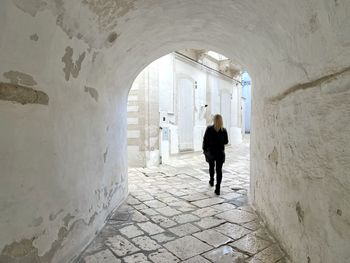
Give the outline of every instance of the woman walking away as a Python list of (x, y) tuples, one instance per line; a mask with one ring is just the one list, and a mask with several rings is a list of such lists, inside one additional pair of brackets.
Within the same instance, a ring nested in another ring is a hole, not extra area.
[(216, 188), (214, 192), (218, 195), (220, 195), (220, 186), (222, 179), (222, 167), (225, 160), (225, 145), (228, 144), (228, 137), (226, 129), (223, 126), (223, 120), (221, 115), (216, 114), (213, 119), (214, 125), (208, 126), (205, 132), (203, 140), (203, 151), (205, 155), (206, 160), (209, 164), (209, 170), (210, 178), (209, 182), (210, 186), (214, 186), (214, 170), (216, 164)]

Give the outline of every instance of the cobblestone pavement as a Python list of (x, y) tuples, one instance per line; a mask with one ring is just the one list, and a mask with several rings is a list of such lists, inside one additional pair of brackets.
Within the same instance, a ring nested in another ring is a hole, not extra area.
[(276, 241), (260, 223), (258, 218), (247, 203), (247, 193), (249, 186), (249, 142), (245, 141), (242, 145), (227, 148), (227, 155), (223, 170), (223, 179), (220, 196), (214, 195), (214, 187), (210, 187), (208, 183), (209, 178), (207, 165), (201, 153), (181, 154), (159, 168), (135, 169), (129, 169), (129, 188), (130, 194), (126, 203), (119, 208), (111, 217), (101, 232), (79, 258), (76, 262), (96, 263), (105, 263), (119, 262), (132, 263), (140, 262), (169, 263), (173, 262), (196, 263), (221, 262), (280, 263), (287, 262)]

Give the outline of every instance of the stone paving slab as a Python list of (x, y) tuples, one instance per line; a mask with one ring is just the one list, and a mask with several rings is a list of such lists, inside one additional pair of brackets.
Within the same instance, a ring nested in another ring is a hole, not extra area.
[(189, 235), (194, 233), (200, 231), (200, 229), (192, 224), (191, 223), (187, 223), (173, 228), (170, 228), (169, 231), (170, 231), (178, 236), (182, 237), (183, 236)]
[(149, 208), (148, 209), (144, 209), (140, 210), (141, 213), (147, 216), (151, 216), (159, 214), (158, 212), (153, 209)]
[(179, 258), (178, 258), (171, 253), (165, 249), (161, 249), (149, 255), (150, 260), (155, 263), (173, 263), (180, 262)]
[(247, 223), (242, 224), (242, 226), (250, 230), (254, 230), (252, 231), (258, 230), (261, 226), (259, 222), (257, 221), (259, 220), (255, 220)]
[(172, 216), (176, 215), (181, 214), (181, 211), (175, 209), (168, 206), (167, 207), (156, 209), (160, 214), (167, 216)]
[(252, 221), (256, 219), (257, 218), (255, 215), (245, 211), (237, 209), (233, 210), (224, 212), (217, 215), (216, 215), (217, 217), (232, 223), (235, 223), (240, 224)]
[(252, 233), (252, 234), (256, 236), (272, 243), (275, 243), (276, 242), (272, 235), (265, 229), (262, 227), (260, 228), (256, 231)]
[(212, 208), (222, 211), (231, 211), (237, 208), (236, 207), (236, 206), (232, 204), (227, 203), (223, 203), (221, 204), (220, 204), (212, 206)]
[(184, 263), (211, 263), (211, 262), (201, 256), (196, 256), (194, 257), (193, 257), (187, 260), (181, 262)]
[(169, 242), (164, 245), (167, 249), (181, 259), (184, 260), (203, 253), (211, 249), (212, 247), (197, 239), (191, 236), (186, 236)]
[(204, 229), (207, 229), (212, 228), (226, 222), (227, 221), (214, 217), (206, 217), (199, 220), (201, 221), (195, 222), (195, 224)]
[(115, 236), (107, 239), (106, 244), (117, 256), (123, 256), (134, 253), (134, 252), (138, 252), (140, 249), (136, 247), (136, 246), (126, 239), (121, 236)]
[(206, 199), (207, 197), (207, 196), (203, 194), (192, 194), (190, 195), (181, 197), (185, 200), (190, 202)]
[(143, 251), (153, 251), (158, 249), (162, 247), (155, 241), (149, 237), (147, 236), (139, 236), (141, 237), (137, 237), (133, 239), (132, 238), (132, 242), (136, 245)]
[(122, 234), (128, 238), (133, 238), (144, 234), (144, 232), (140, 230), (141, 229), (134, 225), (129, 225), (119, 230), (121, 234)]
[(162, 243), (172, 240), (176, 238), (176, 235), (172, 233), (169, 233), (165, 232), (157, 235), (152, 236), (153, 239), (160, 243)]
[(87, 255), (84, 259), (85, 263), (119, 263), (122, 261), (118, 259), (107, 249), (105, 250), (103, 250), (95, 254), (88, 256)]
[(192, 202), (192, 204), (201, 208), (211, 206), (217, 204), (222, 203), (226, 200), (225, 199), (217, 197), (212, 197), (214, 198), (209, 198), (197, 201)]
[(202, 255), (208, 259), (212, 262), (219, 263), (245, 263), (245, 260), (246, 256), (238, 251), (229, 246), (224, 246), (217, 248), (206, 253)]
[(253, 256), (249, 262), (276, 262), (283, 258), (284, 254), (282, 250), (280, 249), (278, 245), (273, 245), (265, 249)]
[(253, 210), (249, 205), (247, 196), (249, 185), (249, 148), (247, 143), (227, 149), (225, 168), (220, 196), (216, 196), (208, 183), (208, 169), (202, 154), (197, 153), (181, 155), (160, 167), (130, 169), (128, 181), (130, 194), (126, 202), (113, 213), (102, 230), (76, 261), (76, 263), (137, 263), (141, 262), (164, 263), (180, 262), (185, 263), (277, 263), (284, 263), (288, 261), (272, 235), (266, 230)]
[(148, 261), (147, 256), (142, 253), (136, 253), (138, 254), (134, 254), (130, 256), (124, 257), (124, 262), (127, 263), (147, 263), (151, 261)]
[(159, 215), (154, 215), (156, 216), (152, 216), (151, 219), (153, 222), (164, 228), (168, 228), (176, 225), (177, 223), (174, 221), (166, 217)]
[(228, 223), (226, 223), (214, 228), (214, 230), (215, 230), (233, 239), (234, 240), (240, 239), (242, 237), (246, 235), (251, 232), (249, 230), (241, 226), (226, 222)]
[(198, 209), (195, 211), (191, 213), (200, 217), (207, 217), (215, 215), (221, 212), (222, 212), (222, 211), (215, 209), (211, 207), (205, 207), (207, 208)]
[(192, 214), (179, 214), (181, 215), (174, 216), (172, 219), (178, 223), (181, 224), (187, 223), (200, 220), (200, 218), (199, 217)]
[(249, 255), (253, 255), (261, 251), (271, 245), (271, 243), (258, 237), (251, 234), (248, 234), (242, 238), (230, 244), (230, 246), (231, 246), (240, 250), (244, 252)]
[(138, 211), (135, 211), (131, 213), (131, 220), (134, 222), (141, 222), (148, 221), (148, 218), (142, 214)]
[(165, 231), (163, 230), (165, 229), (163, 229), (157, 225), (153, 223), (149, 222), (144, 222), (146, 223), (138, 223), (137, 225), (144, 231), (151, 235), (158, 234)]
[(232, 239), (214, 230), (211, 229), (196, 233), (192, 235), (199, 239), (214, 247), (218, 247), (225, 244), (226, 244), (233, 240)]

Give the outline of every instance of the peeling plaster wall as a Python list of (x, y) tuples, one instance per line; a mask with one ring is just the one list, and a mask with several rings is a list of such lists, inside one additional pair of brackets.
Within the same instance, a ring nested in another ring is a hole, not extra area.
[[(346, 0), (283, 0), (209, 1), (155, 0), (149, 1), (133, 0), (79, 1), (57, 0), (3, 0), (0, 9), (0, 82), (23, 86), (44, 92), (49, 98), (49, 104), (21, 104), (15, 101), (0, 100), (0, 208), (0, 261), (13, 262), (30, 258), (40, 262), (68, 262), (93, 238), (96, 231), (101, 228), (107, 215), (127, 194), (127, 135), (126, 110), (128, 89), (139, 72), (152, 61), (175, 50), (190, 48), (214, 50), (236, 61), (249, 71), (254, 83), (251, 140), (251, 201), (280, 241), (294, 262), (330, 262), (341, 263), (349, 261), (350, 184), (349, 173), (350, 168), (349, 107), (350, 99), (349, 80), (350, 52), (350, 3)], [(7, 72), (18, 72), (31, 76), (35, 82), (14, 84), (3, 74)], [(68, 47), (73, 48), (72, 59), (63, 59)], [(70, 71), (64, 69), (68, 63), (72, 66)]]
[[(127, 145), (125, 139), (127, 89), (116, 88), (115, 70), (113, 50), (109, 48), (108, 33), (96, 37), (101, 41), (106, 41), (105, 47), (94, 49), (85, 41), (69, 37), (66, 32), (56, 25), (58, 17), (54, 10), (50, 7), (54, 2), (42, 1), (47, 3), (34, 16), (34, 4), (40, 1), (2, 1), (0, 5), (0, 139), (0, 262), (67, 262), (81, 252), (103, 225), (108, 214), (123, 201), (127, 194), (127, 162), (125, 155)], [(62, 6), (69, 8), (69, 1), (55, 1), (57, 5), (61, 2)], [(19, 2), (23, 2), (22, 9), (16, 6)], [(36, 35), (37, 42), (31, 39), (31, 35)], [(75, 21), (79, 24), (85, 21)]]

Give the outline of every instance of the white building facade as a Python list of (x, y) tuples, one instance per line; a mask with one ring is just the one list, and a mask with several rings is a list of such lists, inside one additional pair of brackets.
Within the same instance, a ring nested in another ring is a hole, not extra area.
[(203, 137), (206, 127), (212, 123), (212, 117), (216, 114), (222, 114), (224, 121), (224, 125), (228, 132), (230, 144), (236, 144), (242, 141), (243, 110), (242, 105), (242, 89), (240, 77), (232, 78), (220, 72), (220, 63), (206, 55), (198, 62), (182, 54), (176, 52), (167, 55), (153, 62), (142, 71), (136, 79), (130, 91), (128, 99), (128, 157), (129, 167), (148, 167), (157, 166), (168, 159), (170, 155), (191, 151), (201, 151)]

